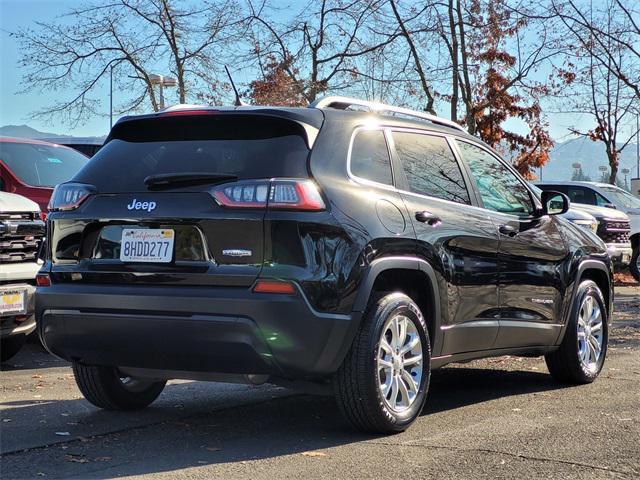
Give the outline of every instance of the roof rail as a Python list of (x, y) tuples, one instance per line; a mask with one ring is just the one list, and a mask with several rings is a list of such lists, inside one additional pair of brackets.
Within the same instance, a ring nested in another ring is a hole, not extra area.
[(385, 104), (341, 96), (328, 96), (316, 100), (308, 106), (311, 108), (332, 108), (345, 110), (351, 106), (359, 106), (367, 108), (371, 112), (383, 113), (388, 112), (392, 115), (397, 114), (404, 116), (428, 121), (434, 124), (451, 128), (467, 133), (464, 127), (455, 122), (427, 113), (400, 107), (397, 107)]

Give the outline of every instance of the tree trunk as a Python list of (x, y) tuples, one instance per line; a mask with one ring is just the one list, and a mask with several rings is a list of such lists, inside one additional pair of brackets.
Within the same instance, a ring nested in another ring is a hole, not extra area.
[(462, 79), (459, 79), (462, 83), (461, 87), (463, 95), (463, 99), (466, 109), (466, 120), (468, 133), (475, 136), (476, 130), (475, 110), (473, 104), (473, 99), (472, 88), (469, 74), (468, 59), (468, 53), (466, 47), (466, 42), (464, 24), (460, 0), (456, 0), (456, 6), (458, 21), (458, 25), (460, 36), (460, 49), (462, 64)]
[(457, 109), (459, 98), (459, 92), (458, 77), (459, 73), (458, 58), (458, 50), (459, 50), (457, 33), (456, 28), (456, 24), (454, 19), (453, 4), (453, 0), (449, 0), (448, 7), (448, 12), (451, 36), (451, 49), (452, 71), (452, 89), (451, 104), (450, 117), (452, 121), (457, 121)]
[(400, 28), (402, 35), (405, 39), (410, 50), (421, 84), (423, 91), (427, 98), (427, 102), (424, 110), (431, 114), (436, 114), (434, 106), (434, 98), (425, 73), (422, 66), (416, 47), (411, 36), (406, 28), (405, 24), (399, 13), (395, 4), (394, 0), (390, 0), (390, 5)]

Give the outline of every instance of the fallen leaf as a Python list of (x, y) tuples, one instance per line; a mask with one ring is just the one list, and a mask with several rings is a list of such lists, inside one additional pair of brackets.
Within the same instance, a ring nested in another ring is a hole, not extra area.
[(61, 431), (59, 432), (55, 432), (55, 435), (62, 436), (69, 436), (70, 434), (70, 432)]
[(9, 422), (11, 422), (11, 419), (3, 419), (2, 421), (6, 423)]
[(215, 447), (207, 447), (206, 450), (213, 452), (219, 451), (222, 449)]
[(40, 374), (35, 374), (30, 378), (38, 379), (42, 378), (42, 375)]
[(317, 451), (304, 451), (306, 452), (302, 452), (303, 457), (304, 456), (313, 457), (326, 457), (327, 455), (326, 453)]
[(65, 455), (65, 460), (69, 462), (76, 463), (89, 463), (89, 460), (79, 455), (67, 454), (69, 455)]
[(96, 457), (94, 460), (94, 461), (99, 462), (106, 462), (111, 460), (113, 458), (109, 456), (103, 456), (101, 457)]

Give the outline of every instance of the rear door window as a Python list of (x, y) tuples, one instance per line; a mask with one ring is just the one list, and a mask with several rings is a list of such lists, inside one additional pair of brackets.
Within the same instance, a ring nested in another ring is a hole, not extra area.
[(353, 142), (350, 162), (351, 173), (360, 178), (389, 185), (392, 185), (392, 172), (390, 159), (387, 145), (383, 130), (362, 130), (357, 132)]
[(409, 132), (393, 132), (393, 136), (395, 147), (404, 169), (411, 191), (417, 193), (460, 203), (470, 204), (470, 197), (461, 170), (445, 137)]
[(107, 142), (78, 175), (75, 180), (95, 185), (102, 193), (113, 193), (146, 190), (144, 179), (151, 175), (179, 173), (227, 174), (236, 176), (240, 179), (283, 177), (309, 177), (307, 162), (309, 151), (303, 126), (289, 120), (261, 115), (215, 115), (183, 116), (134, 120), (114, 127), (111, 140)]

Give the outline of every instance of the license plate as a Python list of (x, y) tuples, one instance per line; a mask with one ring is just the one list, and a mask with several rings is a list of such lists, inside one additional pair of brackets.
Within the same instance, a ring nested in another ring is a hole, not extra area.
[(26, 313), (26, 289), (21, 288), (13, 289), (0, 289), (0, 314), (4, 315), (13, 314), (22, 314)]
[(120, 255), (120, 261), (126, 262), (170, 263), (172, 259), (175, 234), (174, 230), (170, 229), (124, 229), (122, 233)]

